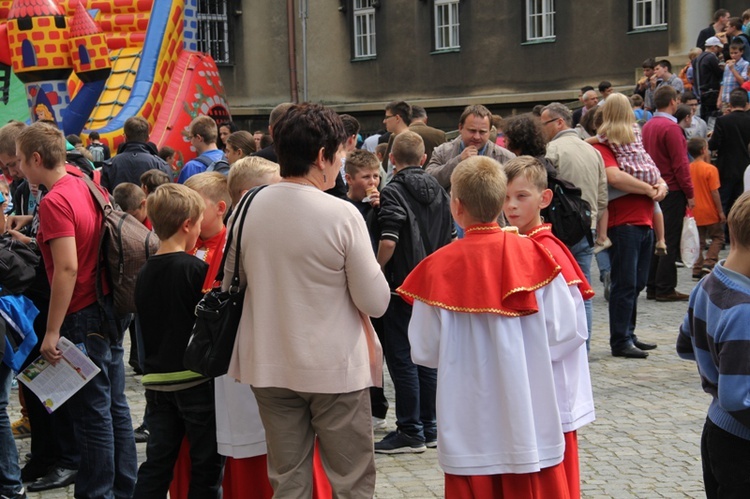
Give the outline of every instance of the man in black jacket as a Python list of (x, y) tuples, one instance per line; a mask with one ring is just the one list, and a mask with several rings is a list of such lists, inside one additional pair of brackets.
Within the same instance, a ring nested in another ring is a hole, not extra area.
[(147, 171), (153, 169), (159, 169), (172, 176), (171, 170), (168, 164), (158, 156), (158, 151), (152, 144), (148, 143), (149, 135), (149, 123), (143, 118), (139, 116), (134, 116), (125, 121), (124, 128), (125, 141), (119, 148), (116, 156), (104, 164), (102, 171), (101, 184), (111, 192), (121, 183), (129, 182), (140, 186), (140, 176)]
[[(378, 217), (380, 236), (377, 257), (392, 290), (396, 289), (419, 262), (437, 249), (449, 243), (455, 235), (450, 209), (450, 198), (434, 177), (426, 173), (421, 167), (426, 158), (423, 140), (418, 134), (408, 130), (395, 135), (389, 160), (394, 164), (394, 176), (381, 193)], [(385, 342), (384, 351), (388, 368), (395, 387), (397, 429), (375, 445), (375, 452), (392, 454), (424, 452), (425, 446), (436, 447), (436, 398), (437, 370), (415, 365), (412, 361), (408, 330), (412, 307), (392, 291), (391, 301), (383, 319)]]
[(723, 74), (723, 69), (720, 65), (718, 57), (722, 50), (723, 45), (717, 37), (710, 37), (705, 43), (705, 51), (693, 60), (692, 65), (693, 69), (694, 91), (699, 97), (701, 102), (700, 113), (701, 118), (707, 121), (714, 115), (717, 109), (716, 105)]
[(748, 103), (748, 95), (745, 90), (737, 89), (730, 94), (730, 113), (717, 118), (712, 136), (709, 141), (709, 149), (718, 152), (717, 166), (720, 178), (720, 186), (719, 191), (724, 212), (728, 214), (735, 201), (743, 192), (743, 177), (745, 168), (750, 164), (750, 155), (747, 150), (750, 142), (750, 114), (746, 110)]

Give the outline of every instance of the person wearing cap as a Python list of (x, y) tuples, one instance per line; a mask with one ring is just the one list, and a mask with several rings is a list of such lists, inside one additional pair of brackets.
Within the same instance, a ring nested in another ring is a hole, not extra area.
[(717, 101), (723, 75), (723, 69), (719, 63), (718, 54), (723, 50), (723, 44), (717, 37), (713, 36), (707, 39), (705, 43), (705, 51), (693, 60), (693, 72), (695, 81), (694, 90), (701, 100), (700, 115), (705, 121), (711, 118), (717, 109)]

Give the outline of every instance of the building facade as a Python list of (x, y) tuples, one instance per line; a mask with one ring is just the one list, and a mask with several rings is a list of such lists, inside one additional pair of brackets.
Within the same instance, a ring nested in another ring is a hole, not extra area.
[[(324, 103), (359, 117), (365, 130), (378, 128), (385, 102), (402, 99), (429, 109), (431, 126), (452, 129), (462, 106), (479, 102), (504, 115), (554, 100), (575, 100), (581, 86), (607, 80), (624, 89), (632, 85), (643, 59), (669, 57), (675, 65), (682, 64), (700, 29), (710, 24), (713, 11), (723, 7), (740, 16), (744, 8), (741, 1), (672, 0), (227, 0), (209, 2), (214, 17), (206, 16), (200, 37), (219, 64), (234, 119), (251, 128), (263, 128), (269, 110), (279, 102), (305, 99)], [(225, 52), (214, 55), (215, 48)]]

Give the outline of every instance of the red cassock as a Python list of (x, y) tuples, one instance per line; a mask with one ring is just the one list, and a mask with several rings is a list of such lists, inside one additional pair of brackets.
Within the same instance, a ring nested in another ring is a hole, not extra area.
[[(490, 313), (514, 317), (538, 313), (535, 291), (548, 284), (565, 268), (556, 261), (549, 250), (540, 244), (531, 244), (527, 238), (503, 230), (495, 223), (471, 226), (465, 230), (465, 239), (444, 247), (421, 263), (407, 278), (397, 291), (408, 303), (413, 303), (415, 299), (432, 306), (459, 313)], [(473, 475), (469, 476), (445, 474), (445, 498), (452, 499), (489, 498), (571, 499), (566, 467), (561, 463), (535, 473), (517, 474)], [(588, 283), (579, 272), (566, 277), (566, 282), (578, 280), (588, 288)], [(449, 276), (468, 276), (455, 282)]]
[[(562, 273), (569, 286), (577, 286), (584, 300), (592, 299), (594, 292), (586, 278), (569, 249), (553, 234), (551, 224), (544, 224), (529, 231), (528, 236), (542, 245), (551, 252), (554, 258), (562, 268)], [(571, 499), (580, 498), (580, 471), (577, 440), (577, 433), (573, 431), (564, 433), (566, 446), (564, 458), (562, 464), (565, 470)]]
[[(224, 499), (270, 499), (273, 495), (273, 490), (269, 481), (267, 471), (266, 455), (256, 456), (256, 457), (240, 459), (227, 458), (224, 469), (224, 476), (222, 484)], [(171, 499), (187, 499), (189, 490), (191, 467), (188, 441), (184, 438), (174, 470), (174, 475), (169, 491)], [(313, 465), (313, 499), (328, 499), (332, 497), (332, 490), (324, 470), (316, 442)]]

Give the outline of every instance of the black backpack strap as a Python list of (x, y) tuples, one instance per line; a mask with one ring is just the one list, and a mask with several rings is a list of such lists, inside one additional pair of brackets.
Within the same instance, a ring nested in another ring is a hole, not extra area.
[(235, 253), (234, 270), (231, 286), (231, 288), (239, 289), (240, 280), (239, 277), (239, 263), (241, 248), (241, 237), (244, 224), (250, 204), (256, 195), (268, 185), (262, 185), (247, 192), (241, 199), (237, 207), (237, 214), (232, 225), (228, 230), (227, 239), (223, 256), (215, 281), (222, 282), (224, 275), (224, 269), (229, 251), (234, 238), (234, 225), (238, 223), (239, 216), (239, 224), (237, 228), (237, 245)]

